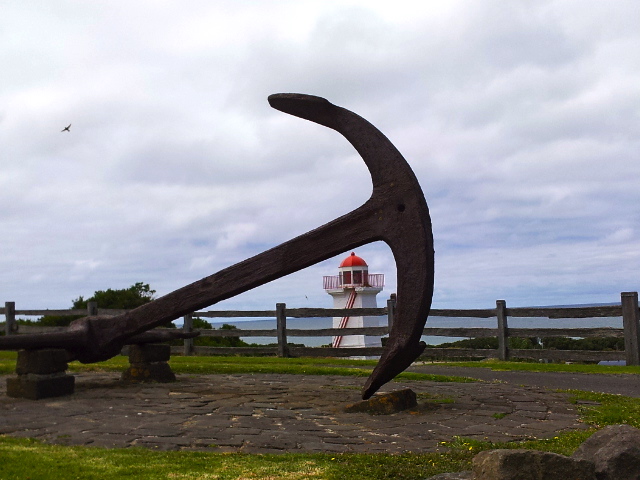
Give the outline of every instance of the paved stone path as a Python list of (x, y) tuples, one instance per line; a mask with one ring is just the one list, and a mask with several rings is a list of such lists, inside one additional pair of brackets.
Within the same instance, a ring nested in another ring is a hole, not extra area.
[(416, 381), (390, 382), (383, 391), (411, 388), (418, 394), (418, 409), (376, 417), (363, 413), (343, 413), (344, 406), (357, 401), (364, 379), (338, 376), (308, 376), (269, 374), (221, 375), (179, 375), (175, 384), (122, 385), (117, 373), (76, 373), (76, 393), (71, 396), (35, 401), (6, 397), (6, 376), (0, 376), (0, 433), (16, 437), (34, 437), (49, 443), (109, 447), (139, 446), (162, 450), (204, 450), (214, 452), (276, 453), (289, 452), (430, 452), (439, 449), (439, 442), (451, 440), (455, 436), (501, 441), (553, 437), (557, 432), (586, 428), (579, 420), (575, 406), (569, 403), (567, 395), (551, 392), (539, 387), (524, 387), (495, 382), (451, 383)]

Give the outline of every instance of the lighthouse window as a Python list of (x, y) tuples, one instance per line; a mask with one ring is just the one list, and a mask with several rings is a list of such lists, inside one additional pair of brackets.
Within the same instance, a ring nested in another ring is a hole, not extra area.
[(343, 276), (344, 284), (351, 284), (351, 272), (346, 271), (348, 272), (343, 272)]
[(361, 285), (363, 282), (362, 273), (364, 272), (360, 271), (354, 271), (353, 274), (354, 280), (354, 284), (356, 284)]

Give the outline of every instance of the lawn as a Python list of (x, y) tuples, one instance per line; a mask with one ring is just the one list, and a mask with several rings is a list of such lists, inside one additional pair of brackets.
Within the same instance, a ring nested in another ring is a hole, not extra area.
[(423, 478), (446, 471), (467, 469), (471, 455), (464, 445), (441, 454), (411, 454), (395, 455), (373, 454), (297, 454), (268, 455), (214, 454), (202, 452), (158, 452), (136, 448), (107, 450), (87, 447), (65, 447), (42, 444), (34, 440), (0, 437), (0, 478), (7, 480), (108, 479), (112, 480), (129, 479), (143, 480), (150, 479), (203, 479), (343, 479), (347, 480), (382, 479), (408, 479)]
[(502, 361), (495, 359), (477, 361), (443, 362), (422, 362), (423, 364), (432, 365), (440, 365), (452, 367), (463, 367), (486, 368), (496, 371), (521, 371), (544, 372), (563, 372), (578, 373), (601, 374), (640, 374), (640, 366), (622, 366), (572, 363), (568, 364), (564, 363), (545, 363)]
[[(370, 360), (357, 360), (322, 358), (291, 358), (234, 356), (235, 357), (172, 356), (170, 362), (172, 370), (177, 374), (226, 374), (271, 373), (301, 375), (334, 375), (368, 377), (377, 362)], [(124, 356), (117, 356), (104, 362), (89, 364), (82, 364), (76, 361), (69, 364), (69, 371), (73, 372), (102, 371), (122, 371), (128, 367), (128, 358)], [(404, 372), (395, 378), (407, 380), (427, 380), (443, 382), (469, 382), (476, 381), (466, 377), (462, 377)], [(15, 370), (16, 352), (0, 352), (0, 374), (12, 374)]]
[[(593, 426), (591, 430), (562, 434), (547, 440), (497, 444), (456, 437), (441, 445), (440, 453), (395, 455), (385, 454), (294, 454), (272, 455), (216, 454), (201, 452), (160, 452), (136, 448), (122, 449), (109, 449), (47, 445), (34, 440), (0, 436), (0, 479), (21, 479), (186, 479), (391, 479), (398, 480), (424, 478), (440, 473), (468, 469), (472, 458), (478, 451), (496, 448), (528, 448), (569, 454), (595, 430), (609, 424), (626, 423), (640, 428), (640, 399), (613, 395), (571, 391), (585, 422)], [(238, 357), (172, 357), (171, 366), (176, 373), (279, 373), (317, 375), (348, 375), (367, 376), (376, 361), (356, 361), (345, 359), (294, 359)], [(69, 366), (71, 371), (121, 371), (128, 363), (126, 357), (116, 357), (106, 362), (84, 365), (74, 362)], [(472, 381), (459, 377), (403, 373), (405, 379), (440, 381)], [(0, 352), (0, 372), (11, 373), (15, 367), (15, 352)], [(529, 369), (527, 364), (494, 364), (491, 368)], [(597, 373), (612, 373), (607, 369), (598, 369)], [(549, 364), (542, 364), (542, 368), (549, 368)], [(636, 367), (612, 367), (631, 369)]]

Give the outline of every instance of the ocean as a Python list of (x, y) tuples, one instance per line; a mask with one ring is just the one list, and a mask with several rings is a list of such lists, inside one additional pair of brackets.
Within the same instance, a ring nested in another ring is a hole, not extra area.
[[(508, 317), (508, 325), (512, 328), (594, 328), (603, 327), (622, 328), (622, 317), (565, 319), (529, 318), (516, 318)], [(426, 327), (454, 328), (497, 328), (497, 318), (435, 317), (429, 317)], [(276, 319), (239, 319), (228, 319), (222, 322), (210, 322), (213, 328), (218, 329), (224, 324), (234, 325), (239, 329), (258, 329), (271, 330), (276, 328)], [(332, 327), (332, 318), (288, 318), (287, 323), (287, 329), (319, 329)], [(311, 347), (315, 347), (332, 343), (332, 337), (289, 337), (287, 341)], [(435, 345), (464, 339), (459, 337), (423, 336), (422, 340), (431, 345)], [(247, 343), (266, 344), (276, 343), (276, 337), (242, 337)], [(388, 318), (383, 315), (380, 319), (380, 326), (385, 326)]]

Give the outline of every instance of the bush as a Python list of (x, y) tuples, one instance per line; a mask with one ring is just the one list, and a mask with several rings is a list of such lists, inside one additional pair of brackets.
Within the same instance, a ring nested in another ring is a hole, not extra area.
[[(150, 288), (149, 284), (145, 284), (140, 281), (128, 288), (115, 290), (111, 289), (95, 291), (93, 296), (85, 300), (82, 295), (72, 301), (72, 305), (71, 309), (87, 309), (88, 302), (95, 301), (98, 307), (104, 309), (133, 309), (150, 302), (153, 298), (155, 291)], [(58, 316), (48, 315), (40, 318), (37, 322), (38, 325), (45, 326), (67, 326), (74, 320), (82, 317), (85, 315)], [(175, 328), (174, 323), (170, 322), (163, 326), (169, 328)]]
[(192, 322), (193, 329), (208, 330), (209, 330), (213, 329), (212, 325), (208, 322), (204, 320), (199, 317), (196, 317), (192, 319), (193, 324)]
[[(256, 345), (247, 343), (238, 337), (215, 337), (202, 336), (194, 338), (194, 344), (197, 346), (226, 347), (245, 347), (258, 346)], [(199, 318), (193, 318), (193, 329), (212, 329), (211, 324)], [(229, 324), (223, 324), (218, 330), (237, 330), (237, 327)]]
[(431, 346), (429, 347), (436, 348), (458, 348), (481, 349), (498, 349), (498, 341), (497, 337), (486, 337), (484, 338), (473, 338)]
[(622, 338), (611, 337), (593, 338), (584, 338), (576, 339), (565, 337), (546, 337), (542, 339), (543, 348), (562, 350), (578, 350), (601, 351), (624, 351), (624, 339)]
[[(509, 337), (509, 348), (514, 349), (538, 349), (575, 350), (602, 351), (624, 351), (624, 339), (615, 337), (587, 338), (576, 339), (567, 337), (545, 337), (541, 339), (534, 337)], [(468, 339), (431, 346), (433, 348), (457, 348), (480, 349), (498, 349), (498, 337), (487, 337), (485, 338), (476, 338)]]
[(134, 309), (151, 301), (156, 291), (151, 289), (149, 285), (138, 282), (128, 288), (115, 290), (111, 289), (95, 291), (93, 296), (86, 300), (81, 296), (74, 300), (72, 309), (86, 309), (89, 301), (96, 301), (98, 308), (109, 309)]
[(40, 318), (38, 321), (34, 323), (40, 326), (45, 326), (50, 327), (57, 326), (55, 327), (64, 326), (68, 326), (72, 321), (84, 317), (81, 315), (68, 315), (70, 316), (62, 315), (48, 315)]

